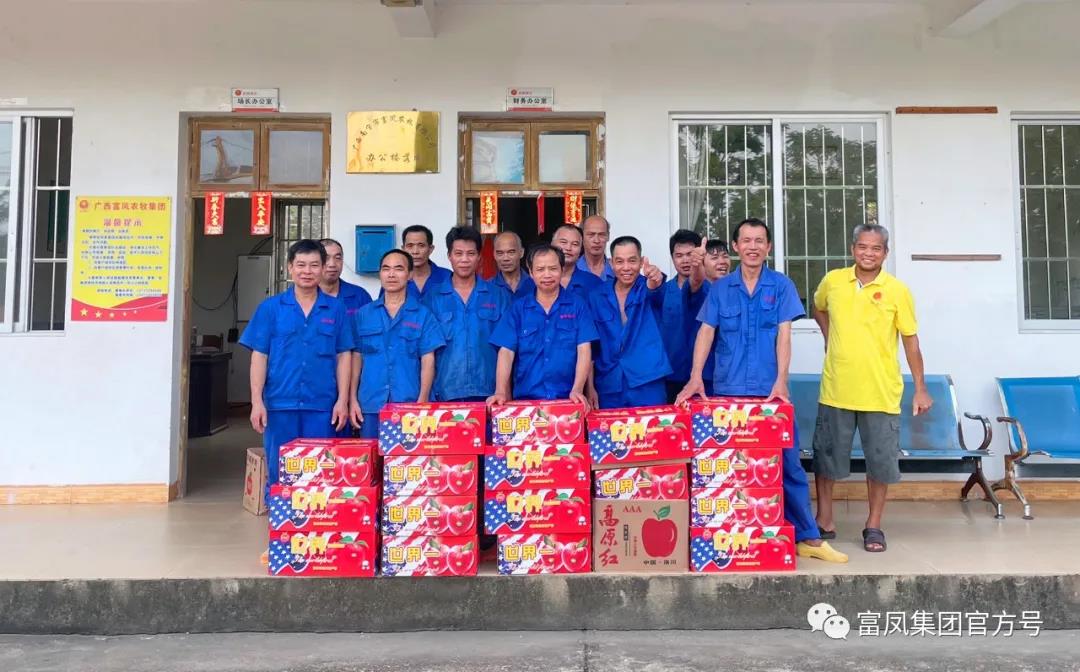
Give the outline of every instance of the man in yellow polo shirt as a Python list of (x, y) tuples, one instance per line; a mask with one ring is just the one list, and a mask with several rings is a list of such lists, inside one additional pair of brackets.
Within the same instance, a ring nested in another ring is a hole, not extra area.
[(903, 344), (915, 386), (912, 414), (918, 415), (931, 409), (932, 401), (925, 386), (923, 360), (919, 345), (913, 298), (907, 286), (881, 268), (888, 254), (889, 235), (885, 227), (867, 224), (854, 227), (852, 250), (855, 266), (828, 272), (815, 292), (813, 313), (825, 339), (826, 353), (820, 388), (818, 416), (813, 440), (815, 484), (818, 498), (817, 522), (823, 539), (835, 538), (832, 495), (834, 481), (850, 476), (850, 457), (854, 433), (858, 429), (866, 464), (869, 514), (863, 534), (864, 549), (869, 552), (886, 551), (886, 541), (881, 522), (889, 484), (900, 481), (899, 457), (900, 406), (903, 390), (903, 381), (897, 355), (898, 335)]

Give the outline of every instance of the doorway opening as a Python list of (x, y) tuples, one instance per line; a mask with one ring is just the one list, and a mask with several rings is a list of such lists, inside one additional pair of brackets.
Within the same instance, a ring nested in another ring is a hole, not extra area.
[(328, 227), (330, 124), (329, 116), (253, 116), (234, 115), (188, 118), (188, 185), (184, 195), (190, 234), (187, 239), (187, 289), (183, 317), (187, 350), (181, 364), (181, 407), (179, 495), (199, 498), (240, 500), (248, 448), (261, 448), (263, 438), (250, 427), (249, 351), (237, 342), (262, 299), (288, 288), (287, 247), (301, 238), (326, 238)]

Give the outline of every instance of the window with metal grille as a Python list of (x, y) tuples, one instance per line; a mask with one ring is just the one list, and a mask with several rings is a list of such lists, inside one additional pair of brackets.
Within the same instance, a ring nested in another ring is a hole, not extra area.
[(327, 237), (326, 202), (322, 200), (274, 199), (273, 227), (275, 243), (274, 252), (274, 262), (277, 293), (283, 291), (291, 285), (287, 268), (288, 250), (293, 243), (305, 238), (317, 240)]
[(1017, 122), (1019, 200), (1021, 239), (1023, 300), (1023, 319), (1031, 321), (1055, 321), (1080, 319), (1080, 121)]
[(66, 310), (72, 123), (70, 116), (25, 116), (0, 114), (0, 331), (58, 331), (63, 329)]
[(774, 235), (773, 264), (792, 278), (806, 307), (825, 272), (850, 264), (850, 232), (858, 223), (882, 223), (880, 205), (882, 189), (883, 119), (876, 117), (792, 117), (756, 119), (675, 118), (676, 185), (679, 228), (690, 228), (704, 236), (730, 241), (733, 228), (742, 220), (753, 217), (767, 221)]

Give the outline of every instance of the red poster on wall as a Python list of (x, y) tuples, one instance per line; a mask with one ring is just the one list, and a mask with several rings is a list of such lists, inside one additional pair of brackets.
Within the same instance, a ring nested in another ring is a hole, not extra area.
[(270, 192), (252, 192), (251, 215), (251, 235), (261, 235), (263, 236), (271, 234), (271, 217), (270, 213), (271, 209), (272, 196)]
[(486, 191), (480, 193), (480, 230), (481, 234), (498, 234), (498, 191)]
[(564, 192), (564, 220), (567, 224), (580, 225), (582, 221), (583, 191), (577, 190), (568, 190)]
[(224, 192), (206, 192), (204, 199), (204, 235), (209, 236), (223, 235), (224, 215)]

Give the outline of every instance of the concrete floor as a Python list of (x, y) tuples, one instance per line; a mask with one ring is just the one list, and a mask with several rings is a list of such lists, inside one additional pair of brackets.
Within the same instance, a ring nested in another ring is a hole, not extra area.
[(158, 672), (280, 672), (376, 671), (413, 672), (677, 672), (693, 671), (788, 672), (792, 670), (865, 671), (1002, 672), (1007, 670), (1080, 671), (1075, 652), (1080, 650), (1080, 634), (1074, 631), (1046, 631), (1035, 637), (983, 638), (856, 637), (834, 641), (809, 631), (768, 630), (712, 632), (537, 632), (527, 633), (439, 632), (375, 635), (291, 635), (287, 634), (181, 635), (142, 637), (0, 637), (0, 669), (12, 672), (113, 672), (143, 670)]
[[(192, 442), (190, 447), (189, 494), (185, 499), (166, 505), (0, 506), (0, 525), (9, 539), (19, 539), (19, 553), (0, 554), (0, 576), (5, 579), (118, 578), (198, 578), (262, 576), (266, 572), (257, 560), (266, 542), (266, 518), (252, 516), (241, 507), (245, 447), (260, 444), (260, 437), (247, 427), (246, 418), (237, 417), (226, 432)], [(809, 574), (1007, 574), (1020, 570), (1028, 574), (1076, 574), (1080, 552), (1080, 527), (1076, 523), (1080, 502), (1036, 502), (1034, 521), (1023, 521), (1016, 503), (1007, 503), (1007, 520), (994, 521), (990, 507), (982, 502), (893, 502), (888, 507), (885, 526), (890, 546), (885, 554), (868, 554), (861, 549), (860, 533), (866, 513), (865, 502), (843, 502), (838, 505), (839, 538), (833, 545), (852, 556), (846, 566), (801, 559), (798, 572)], [(480, 571), (495, 573), (490, 564)]]

